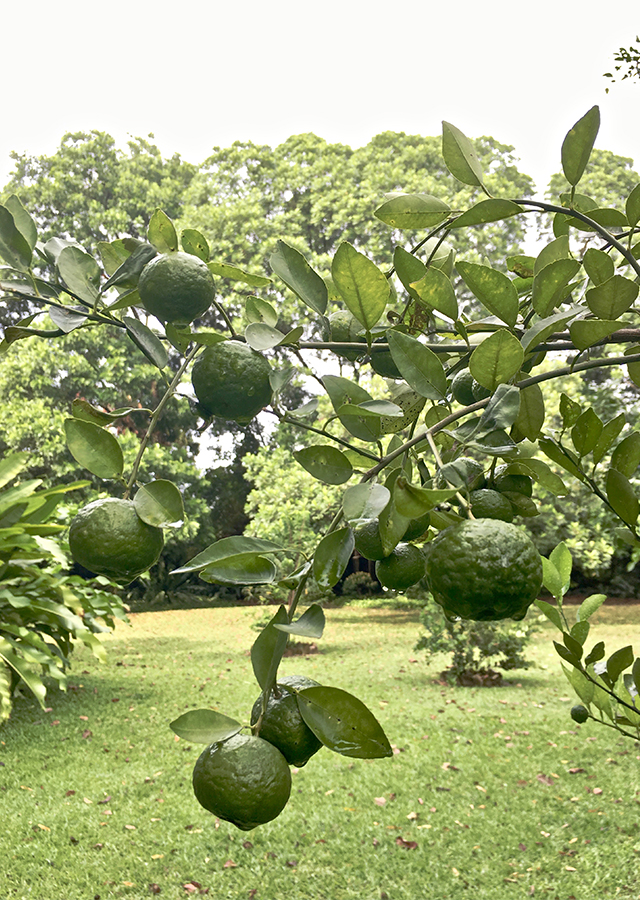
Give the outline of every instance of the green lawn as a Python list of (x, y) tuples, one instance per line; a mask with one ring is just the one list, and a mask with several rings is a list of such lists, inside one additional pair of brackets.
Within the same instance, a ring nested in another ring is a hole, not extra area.
[[(432, 900), (541, 897), (582, 900), (640, 897), (640, 746), (592, 723), (577, 727), (568, 716), (573, 699), (553, 651), (551, 630), (544, 626), (531, 653), (538, 666), (513, 675), (513, 684), (496, 689), (452, 688), (436, 681), (444, 660), (427, 661), (412, 650), (419, 633), (417, 610), (331, 609), (319, 654), (284, 660), (282, 673), (300, 673), (356, 693), (377, 715), (396, 750), (392, 759), (369, 761), (348, 759), (323, 750), (293, 776), (292, 800), (278, 820), (246, 834), (216, 820), (199, 807), (190, 790), (191, 769), (202, 747), (175, 738), (167, 724), (187, 709), (207, 705), (246, 722), (256, 693), (248, 652), (257, 632), (250, 625), (265, 614), (259, 607), (140, 613), (108, 639), (108, 663), (102, 666), (81, 650), (74, 656), (73, 687), (67, 694), (51, 693), (45, 713), (28, 700), (18, 701), (12, 719), (0, 729), (0, 900), (71, 900), (201, 896), (263, 900)], [(640, 641), (640, 607), (632, 606), (600, 611), (595, 618), (594, 639), (604, 638), (609, 649)]]

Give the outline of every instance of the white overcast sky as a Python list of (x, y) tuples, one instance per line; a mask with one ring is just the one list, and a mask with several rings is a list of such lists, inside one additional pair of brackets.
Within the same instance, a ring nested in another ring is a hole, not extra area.
[(604, 4), (589, 0), (487, 0), (366, 2), (354, 0), (244, 2), (196, 0), (184, 4), (142, 0), (113, 0), (93, 5), (77, 0), (7, 4), (1, 12), (4, 125), (0, 138), (0, 185), (5, 182), (12, 166), (10, 152), (53, 153), (64, 132), (97, 129), (110, 132), (122, 147), (129, 136), (153, 135), (165, 156), (177, 152), (190, 162), (201, 163), (213, 146), (226, 146), (238, 139), (275, 145), (295, 133), (312, 131), (326, 139), (359, 146), (381, 131), (390, 130), (426, 135), (439, 135), (443, 118), (473, 138), (485, 133), (516, 147), (521, 169), (532, 176), (542, 192), (551, 174), (559, 170), (560, 146), (567, 129), (595, 103), (601, 106), (602, 126), (596, 145), (640, 161), (640, 83), (618, 82), (605, 94), (615, 49), (631, 43), (640, 31), (640, 4), (635, 0)]

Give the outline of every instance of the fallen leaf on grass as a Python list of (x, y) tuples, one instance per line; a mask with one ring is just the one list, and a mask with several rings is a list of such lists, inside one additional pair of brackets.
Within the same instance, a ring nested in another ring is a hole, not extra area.
[(385, 806), (387, 801), (385, 797), (374, 797), (374, 803), (379, 806)]
[(87, 729), (83, 731), (82, 736), (83, 739), (88, 739), (93, 737), (91, 729)]
[(537, 780), (541, 783), (547, 786), (555, 784), (552, 778), (543, 774), (537, 774)]
[(229, 859), (223, 864), (223, 868), (233, 868), (238, 867), (237, 864), (230, 859)]
[(149, 885), (150, 894), (151, 893), (156, 895), (161, 893), (161, 888), (157, 883), (153, 883)]
[(395, 844), (405, 849), (417, 849), (418, 845), (416, 841), (407, 841), (400, 836), (395, 839)]

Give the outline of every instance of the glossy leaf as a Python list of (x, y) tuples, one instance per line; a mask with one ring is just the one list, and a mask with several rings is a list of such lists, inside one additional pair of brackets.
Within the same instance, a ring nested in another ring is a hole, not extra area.
[(581, 659), (583, 654), (583, 646), (572, 634), (564, 632), (563, 635), (563, 641), (566, 647), (577, 659)]
[(30, 455), (25, 452), (14, 452), (0, 460), (0, 489), (7, 484), (18, 474), (22, 471), (30, 459)]
[(561, 576), (553, 562), (549, 559), (541, 556), (543, 569), (543, 586), (557, 599), (561, 599), (563, 595), (563, 582)]
[(602, 594), (594, 594), (587, 597), (581, 604), (576, 613), (576, 618), (578, 622), (586, 622), (603, 604), (606, 600), (606, 595)]
[[(458, 271), (469, 288), (487, 310), (513, 328), (517, 320), (519, 304), (518, 293), (513, 283), (504, 273), (486, 266), (460, 260), (457, 264)], [(487, 200), (482, 202), (489, 203), (495, 202)]]
[(82, 307), (78, 309), (69, 308), (63, 309), (57, 307), (49, 306), (49, 317), (54, 325), (66, 334), (71, 332), (82, 325), (86, 320), (86, 309)]
[(560, 542), (551, 552), (549, 558), (559, 574), (561, 581), (561, 588), (563, 596), (569, 589), (570, 585), (570, 581), (573, 564), (571, 553), (564, 542)]
[(269, 540), (241, 535), (237, 535), (221, 539), (213, 543), (183, 566), (175, 570), (170, 574), (176, 574), (197, 571), (203, 569), (211, 563), (236, 556), (274, 553), (282, 551), (282, 547)]
[(571, 339), (578, 350), (582, 351), (592, 346), (620, 329), (622, 325), (619, 321), (606, 319), (590, 319), (586, 320), (577, 320), (571, 323), (569, 328)]
[(590, 652), (587, 655), (584, 660), (585, 665), (590, 665), (604, 658), (605, 654), (605, 645), (603, 641), (599, 641), (594, 646)]
[(422, 302), (430, 309), (436, 310), (448, 318), (454, 321), (458, 319), (458, 305), (453, 285), (445, 273), (434, 267), (430, 267), (421, 279), (410, 284)]
[(512, 201), (505, 199), (497, 199), (492, 198), (482, 200), (467, 210), (453, 221), (451, 228), (456, 228), (488, 223), (494, 222), (508, 218), (523, 212), (523, 208)]
[(589, 248), (585, 253), (582, 261), (586, 272), (595, 286), (604, 283), (614, 276), (615, 272), (614, 262), (609, 254), (595, 248)]
[(130, 337), (151, 363), (159, 369), (165, 368), (168, 363), (168, 354), (163, 344), (154, 332), (143, 323), (136, 318), (124, 316), (123, 319), (127, 332)]
[(129, 253), (120, 241), (102, 244), (100, 250), (105, 270), (109, 276), (103, 287), (103, 293), (108, 287), (117, 286), (124, 288), (132, 288), (136, 286), (140, 274), (146, 265), (158, 254), (156, 249), (152, 244), (145, 242), (140, 242), (133, 251)]
[(531, 474), (539, 483), (544, 488), (556, 496), (563, 496), (567, 494), (567, 489), (561, 478), (554, 472), (549, 467), (542, 459), (528, 458), (519, 465), (524, 474)]
[(634, 431), (622, 440), (613, 451), (611, 458), (611, 467), (617, 470), (628, 478), (632, 477), (640, 464), (640, 432)]
[(571, 255), (569, 239), (567, 235), (563, 235), (545, 245), (535, 259), (534, 264), (534, 276), (538, 274), (542, 269), (556, 261), (564, 259), (569, 259)]
[(591, 681), (589, 681), (585, 674), (579, 670), (574, 668), (568, 669), (562, 666), (563, 671), (569, 682), (580, 699), (588, 705), (592, 702), (594, 694), (595, 687)]
[(354, 537), (351, 528), (342, 528), (327, 535), (321, 540), (315, 551), (313, 561), (313, 575), (315, 580), (320, 588), (332, 588), (343, 575), (354, 549)]
[(578, 120), (567, 134), (562, 145), (561, 155), (563, 172), (570, 185), (575, 186), (580, 180), (588, 163), (600, 125), (600, 112), (598, 106), (593, 106), (582, 118)]
[(543, 392), (538, 384), (534, 384), (520, 390), (520, 403), (518, 413), (514, 422), (514, 427), (519, 434), (531, 441), (535, 441), (539, 436), (545, 420), (545, 408)]
[(450, 207), (441, 200), (428, 194), (399, 194), (388, 200), (374, 211), (374, 215), (383, 222), (391, 227), (401, 230), (408, 230), (430, 228), (445, 220), (451, 212)]
[(134, 506), (140, 519), (150, 525), (158, 527), (178, 527), (184, 523), (184, 510), (182, 496), (178, 488), (171, 481), (159, 479), (142, 486), (138, 490), (133, 499)]
[(24, 272), (29, 269), (32, 258), (32, 250), (27, 240), (16, 225), (15, 221), (9, 209), (0, 205), (0, 257), (11, 266), (19, 271)]
[(344, 756), (356, 758), (372, 759), (392, 756), (393, 752), (385, 733), (377, 720), (366, 706), (358, 698), (341, 689), (322, 686), (306, 688), (296, 694), (301, 716), (307, 725), (327, 748)]
[(630, 226), (635, 227), (640, 220), (640, 184), (637, 184), (630, 193), (625, 204), (625, 213)]
[(345, 491), (342, 500), (343, 516), (353, 527), (376, 518), (389, 502), (390, 492), (384, 485), (369, 481), (352, 486)]
[(640, 695), (640, 658), (637, 658), (634, 662), (632, 669), (632, 677), (636, 690)]
[(559, 407), (564, 429), (572, 427), (577, 421), (582, 413), (582, 408), (579, 403), (573, 400), (566, 394), (562, 392), (560, 399)]
[(592, 456), (594, 463), (600, 462), (617, 438), (626, 423), (626, 417), (623, 412), (618, 415), (605, 424), (592, 452)]
[(110, 479), (120, 477), (123, 471), (124, 463), (122, 450), (117, 440), (111, 433), (96, 425), (74, 418), (68, 418), (64, 423), (67, 445), (73, 457), (81, 466), (100, 478)]
[(312, 604), (296, 621), (290, 624), (274, 624), (274, 628), (283, 632), (300, 637), (309, 637), (315, 639), (321, 638), (323, 634), (325, 623), (325, 617), (322, 608), (317, 604)]
[(257, 322), (249, 324), (245, 330), (245, 338), (250, 347), (255, 350), (262, 351), (270, 349), (282, 343), (285, 338), (284, 333), (263, 322)]
[(134, 413), (143, 413), (151, 415), (151, 410), (139, 407), (127, 407), (107, 412), (94, 406), (84, 399), (77, 398), (72, 401), (72, 414), (74, 418), (80, 419), (94, 424), (103, 425), (111, 424), (121, 418), (126, 417)]
[(580, 457), (584, 456), (591, 452), (595, 447), (602, 433), (603, 427), (603, 423), (590, 406), (579, 417), (571, 431), (571, 436), (574, 446)]
[(244, 554), (218, 560), (206, 566), (200, 573), (200, 577), (207, 582), (217, 584), (237, 585), (266, 584), (272, 583), (277, 578), (277, 568), (271, 559), (257, 554)]
[(272, 283), (272, 279), (266, 276), (252, 274), (232, 264), (224, 263), (208, 262), (208, 267), (212, 274), (232, 281), (236, 281), (247, 285), (251, 287), (261, 287)]
[(11, 194), (5, 202), (4, 206), (8, 209), (12, 216), (16, 227), (27, 243), (32, 252), (35, 248), (37, 241), (37, 230), (35, 222), (29, 213), (25, 208), (17, 195)]
[(288, 641), (288, 635), (276, 629), (275, 624), (285, 625), (289, 624), (285, 607), (281, 605), (271, 620), (258, 636), (251, 648), (251, 660), (254, 673), (257, 681), (263, 691), (270, 689), (275, 682), (278, 668)]
[(565, 646), (554, 641), (554, 646), (559, 656), (566, 661), (577, 668), (581, 667), (580, 659)]
[(607, 498), (612, 508), (627, 525), (635, 526), (640, 510), (640, 503), (634, 492), (633, 488), (626, 476), (612, 467), (607, 473), (605, 482)]
[(258, 297), (250, 297), (246, 299), (245, 308), (245, 314), (249, 323), (259, 323), (261, 322), (274, 328), (277, 324), (278, 320), (278, 314), (271, 304), (264, 300)]
[(562, 632), (565, 629), (559, 612), (557, 608), (546, 601), (538, 599), (534, 601), (535, 604), (546, 617)]
[(334, 282), (347, 307), (355, 318), (369, 331), (380, 319), (388, 303), (390, 294), (389, 283), (378, 267), (349, 243), (343, 242), (339, 246), (333, 259), (331, 272)]
[(170, 723), (170, 728), (180, 737), (189, 742), (208, 744), (224, 741), (241, 731), (242, 725), (234, 719), (210, 709), (198, 709), (188, 711)]
[(580, 268), (580, 261), (573, 259), (566, 259), (562, 258), (554, 261), (544, 267), (534, 276), (531, 301), (533, 307), (537, 314), (542, 318), (548, 317), (554, 309), (567, 299), (572, 289), (571, 280), (578, 272)]
[(205, 236), (199, 231), (192, 229), (184, 229), (181, 234), (181, 242), (183, 251), (197, 257), (206, 263), (209, 261), (210, 251), (209, 245)]
[(400, 246), (396, 246), (394, 253), (394, 266), (398, 277), (405, 288), (414, 299), (418, 299), (418, 294), (411, 286), (412, 283), (418, 281), (423, 278), (427, 270), (425, 264), (413, 254), (410, 253)]
[(298, 251), (279, 239), (276, 251), (271, 255), (269, 262), (272, 270), (299, 298), (318, 314), (324, 315), (327, 306), (328, 294), (325, 282), (309, 264), (303, 255)]
[(614, 652), (607, 661), (607, 674), (614, 685), (620, 674), (626, 669), (632, 666), (634, 662), (634, 656), (632, 646), (627, 646)]
[(456, 493), (455, 488), (449, 489), (429, 489), (409, 483), (404, 477), (400, 476), (396, 480), (393, 491), (393, 500), (395, 507), (400, 515), (409, 519), (418, 518), (438, 505), (451, 499)]
[(639, 287), (637, 283), (620, 275), (616, 275), (596, 287), (587, 290), (585, 299), (590, 309), (599, 319), (616, 320), (632, 306), (638, 295)]
[(524, 354), (521, 344), (515, 336), (505, 329), (500, 329), (492, 334), (476, 347), (470, 358), (469, 367), (471, 373), (478, 383), (492, 392), (499, 384), (508, 382), (520, 369), (524, 360)]
[(463, 183), (474, 186), (481, 187), (483, 183), (483, 176), (482, 167), (471, 141), (457, 128), (451, 124), (443, 121), (442, 152), (445, 164), (453, 176)]
[(483, 412), (479, 421), (476, 434), (486, 434), (501, 429), (509, 429), (514, 423), (518, 415), (520, 404), (520, 392), (518, 388), (512, 385), (500, 384), (497, 388)]
[(565, 325), (579, 313), (586, 311), (584, 307), (573, 307), (572, 309), (554, 314), (543, 318), (535, 323), (532, 327), (527, 330), (523, 336), (521, 342), (524, 350), (527, 351), (533, 350), (538, 344), (543, 343), (552, 335), (556, 332), (562, 330)]
[(447, 392), (447, 382), (443, 366), (437, 355), (415, 338), (398, 331), (389, 330), (386, 335), (393, 360), (405, 381), (420, 396), (437, 401), (443, 399)]
[(100, 269), (94, 258), (76, 246), (67, 246), (60, 253), (57, 260), (57, 267), (60, 277), (68, 289), (74, 296), (83, 301), (89, 306), (94, 306), (99, 297)]
[(293, 452), (294, 458), (315, 478), (327, 484), (342, 484), (349, 480), (353, 472), (352, 465), (344, 454), (338, 449), (330, 445), (314, 445)]
[(540, 448), (548, 458), (559, 465), (583, 483), (585, 477), (579, 466), (579, 460), (572, 452), (565, 448), (561, 448), (554, 440), (545, 437), (539, 439), (538, 444)]
[(590, 626), (588, 621), (584, 620), (585, 621), (576, 621), (571, 629), (571, 634), (583, 647), (587, 639), (590, 631)]
[(156, 209), (152, 215), (149, 222), (147, 235), (149, 242), (155, 246), (160, 253), (168, 253), (177, 251), (179, 249), (178, 238), (175, 228), (170, 218), (160, 209)]

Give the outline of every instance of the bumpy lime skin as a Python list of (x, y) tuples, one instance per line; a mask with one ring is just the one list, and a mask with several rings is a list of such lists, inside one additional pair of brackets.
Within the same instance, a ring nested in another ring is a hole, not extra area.
[(225, 341), (205, 348), (194, 364), (192, 371), (192, 384), (203, 414), (207, 417), (215, 416), (244, 423), (249, 421), (271, 402), (272, 392), (270, 382), (271, 367), (266, 357), (245, 344), (237, 341)]
[[(298, 768), (303, 767), (314, 754), (322, 747), (322, 743), (305, 723), (300, 713), (295, 694), (285, 689), (288, 687), (297, 690), (318, 686), (318, 682), (304, 676), (284, 676), (278, 679), (277, 692), (273, 691), (269, 695), (265, 712), (258, 736), (274, 745), (283, 755), (289, 764)], [(262, 707), (262, 695), (255, 701), (251, 714), (251, 726), (258, 721)]]
[(572, 719), (577, 723), (582, 724), (588, 720), (589, 716), (589, 712), (585, 706), (581, 705), (575, 705), (571, 710), (570, 714)]
[(194, 255), (180, 252), (157, 255), (144, 267), (138, 282), (138, 291), (143, 304), (147, 311), (162, 321), (180, 324), (187, 324), (205, 313), (213, 302), (215, 295), (215, 283), (210, 271), (204, 262)]
[(196, 798), (203, 807), (219, 818), (230, 822), (240, 829), (247, 831), (276, 818), (287, 804), (291, 789), (291, 773), (284, 757), (276, 747), (259, 737), (239, 733), (225, 741), (210, 744), (198, 758), (193, 771), (193, 787)]
[(385, 558), (376, 562), (375, 569), (377, 578), (384, 587), (395, 590), (405, 590), (415, 584), (423, 578), (425, 573), (425, 563), (424, 556), (421, 550), (413, 545), (401, 543)]
[(469, 500), (472, 514), (477, 518), (479, 517), (488, 518), (510, 522), (513, 520), (514, 516), (513, 508), (509, 500), (498, 491), (486, 488), (482, 488), (471, 492), (469, 496)]
[(479, 621), (501, 620), (506, 618), (523, 619), (542, 586), (542, 563), (537, 550), (526, 533), (510, 523), (492, 519), (473, 519), (443, 530), (427, 547), (426, 576), (430, 591), (448, 616)]

